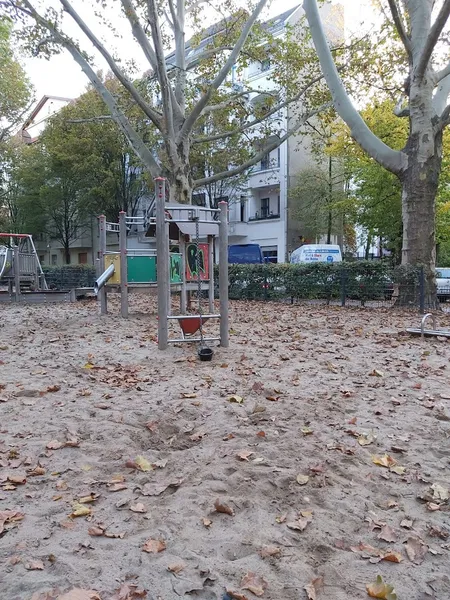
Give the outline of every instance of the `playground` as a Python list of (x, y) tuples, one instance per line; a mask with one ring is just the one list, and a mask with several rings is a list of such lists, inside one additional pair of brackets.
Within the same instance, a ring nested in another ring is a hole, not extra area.
[[(67, 598), (113, 600), (197, 598), (204, 600), (237, 598), (343, 600), (368, 598), (366, 587), (381, 575), (385, 583), (394, 586), (399, 600), (443, 600), (450, 597), (449, 559), (450, 539), (449, 515), (450, 343), (444, 338), (421, 339), (404, 333), (417, 318), (417, 313), (239, 302), (230, 303), (230, 347), (215, 347), (212, 362), (199, 362), (194, 344), (173, 344), (164, 352), (158, 351), (156, 297), (131, 295), (129, 319), (120, 318), (120, 297), (111, 295), (108, 314), (101, 316), (94, 302), (47, 305), (4, 304), (0, 324), (0, 399), (2, 412), (0, 450), (0, 547), (2, 598), (9, 600), (49, 600), (76, 588), (90, 591)], [(219, 326), (216, 321), (205, 324), (205, 336)], [(439, 317), (442, 328), (450, 325), (449, 315)]]

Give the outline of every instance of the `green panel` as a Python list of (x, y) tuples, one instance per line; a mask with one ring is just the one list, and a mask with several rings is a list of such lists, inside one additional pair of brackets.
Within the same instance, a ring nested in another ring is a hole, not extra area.
[(181, 254), (171, 253), (170, 256), (170, 283), (174, 284), (182, 282), (182, 269)]
[(156, 273), (156, 256), (127, 256), (128, 278), (128, 283), (156, 283), (157, 278)]

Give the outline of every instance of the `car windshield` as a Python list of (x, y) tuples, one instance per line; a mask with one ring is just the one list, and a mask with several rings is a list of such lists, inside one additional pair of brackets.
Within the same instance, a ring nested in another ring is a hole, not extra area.
[(436, 271), (436, 276), (439, 278), (450, 278), (450, 268), (437, 268)]

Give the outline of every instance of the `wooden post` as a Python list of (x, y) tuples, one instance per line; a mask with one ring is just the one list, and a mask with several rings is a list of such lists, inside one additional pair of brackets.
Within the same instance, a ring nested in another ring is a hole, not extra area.
[(166, 350), (168, 346), (168, 316), (169, 308), (168, 304), (170, 291), (169, 268), (169, 242), (165, 220), (165, 178), (155, 178), (156, 205), (156, 237), (157, 259), (157, 287), (158, 309), (158, 346), (160, 350)]
[(119, 216), (119, 239), (120, 261), (120, 280), (121, 302), (121, 314), (123, 318), (128, 318), (128, 292), (127, 269), (127, 242), (126, 219), (126, 214), (124, 211), (120, 211)]
[(208, 294), (209, 304), (209, 312), (214, 314), (214, 263), (213, 265), (214, 257), (214, 236), (209, 234), (207, 239), (208, 243), (208, 254), (209, 276), (209, 290)]
[(13, 255), (14, 274), (15, 286), (15, 299), (17, 303), (19, 303), (21, 294), (20, 289), (20, 269), (19, 250), (19, 246), (14, 246)]
[(187, 296), (186, 273), (186, 246), (185, 235), (180, 232), (179, 242), (179, 246), (181, 257), (181, 272), (182, 278), (180, 298), (180, 310), (181, 314), (186, 314), (187, 310)]
[(223, 347), (229, 347), (229, 334), (228, 279), (228, 204), (225, 202), (219, 202), (220, 211), (219, 234), (219, 279), (220, 319), (220, 345)]
[[(100, 269), (99, 267), (100, 274), (104, 272), (105, 268), (106, 239), (106, 218), (103, 214), (99, 218), (99, 253)], [(107, 314), (107, 295), (106, 286), (103, 286), (99, 292), (100, 302), (100, 313), (103, 315)]]

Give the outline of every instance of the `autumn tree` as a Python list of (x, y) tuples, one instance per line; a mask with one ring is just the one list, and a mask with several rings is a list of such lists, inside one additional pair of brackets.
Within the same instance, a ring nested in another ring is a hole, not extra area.
[(401, 90), (402, 96), (396, 107), (397, 118), (406, 118), (408, 125), (407, 138), (403, 149), (394, 149), (382, 141), (368, 126), (353, 105), (340, 77), (329, 48), (323, 28), (316, 0), (304, 0), (303, 5), (324, 76), (331, 92), (336, 110), (349, 127), (352, 136), (365, 152), (399, 179), (402, 189), (402, 220), (403, 224), (402, 265), (424, 265), (426, 269), (428, 304), (437, 305), (434, 276), (436, 249), (435, 220), (436, 214), (436, 197), (442, 165), (442, 144), (443, 130), (450, 122), (450, 107), (448, 100), (450, 89), (450, 66), (445, 31), (450, 13), (450, 0), (403, 0), (380, 0), (378, 7), (384, 17), (382, 45), (396, 48), (396, 63), (400, 68), (399, 72), (405, 75)]
[[(152, 177), (163, 175), (167, 178), (172, 199), (183, 202), (190, 202), (193, 189), (241, 174), (282, 143), (319, 107), (308, 102), (308, 96), (321, 79), (316, 59), (305, 37), (292, 36), (285, 40), (273, 40), (268, 28), (260, 24), (260, 17), (268, 0), (260, 0), (248, 10), (238, 10), (231, 1), (208, 3), (207, 11), (215, 10), (220, 19), (212, 29), (205, 29), (202, 23), (208, 20), (205, 4), (189, 0), (171, 0), (166, 4), (151, 0), (144, 2), (134, 0), (106, 1), (98, 4), (100, 16), (96, 26), (85, 21), (71, 0), (58, 0), (59, 12), (55, 11), (46, 0), (2, 0), (2, 4), (23, 26), (22, 32), (32, 53), (52, 54), (63, 49), (68, 51), (103, 99), (111, 115)], [(225, 170), (193, 178), (191, 164), (192, 146), (231, 138), (242, 139), (245, 134), (251, 154), (245, 162), (226, 165)], [(145, 79), (133, 79), (123, 62), (119, 61), (100, 39), (108, 27), (104, 15), (127, 21), (128, 29), (149, 67)], [(149, 145), (124, 112), (115, 97), (97, 74), (90, 51), (91, 45), (105, 61), (108, 67), (148, 122), (154, 127), (161, 141), (158, 149)], [(245, 83), (241, 86), (234, 86), (232, 72), (238, 75), (250, 60), (264, 60), (268, 52), (279, 67), (270, 74), (272, 90), (262, 92), (269, 100), (260, 114), (246, 103), (246, 98), (256, 91)], [(224, 105), (228, 107), (227, 122), (231, 127), (212, 134), (201, 128), (201, 118)], [(281, 128), (275, 119), (289, 105), (297, 102), (298, 111), (288, 127)], [(67, 23), (76, 27), (82, 41), (80, 46), (68, 33)], [(191, 26), (197, 32), (186, 49), (186, 29)], [(275, 135), (269, 139), (266, 135), (269, 127)], [(269, 144), (255, 143), (259, 140), (270, 139)]]

